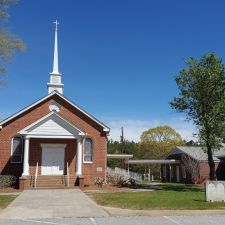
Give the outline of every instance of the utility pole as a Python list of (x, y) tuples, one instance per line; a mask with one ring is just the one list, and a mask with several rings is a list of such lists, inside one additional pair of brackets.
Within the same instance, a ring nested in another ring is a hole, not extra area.
[[(125, 153), (124, 152), (124, 135), (123, 128), (122, 126), (121, 131), (120, 142), (122, 146), (121, 149), (121, 154)], [(124, 168), (125, 168), (125, 163), (123, 159), (121, 159), (121, 167)]]
[(121, 144), (124, 144), (124, 137), (123, 126), (121, 129), (121, 133), (120, 140)]

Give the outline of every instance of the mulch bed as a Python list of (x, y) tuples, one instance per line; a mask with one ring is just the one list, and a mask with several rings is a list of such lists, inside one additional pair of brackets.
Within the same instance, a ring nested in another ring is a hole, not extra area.
[(90, 192), (123, 192), (141, 191), (146, 190), (153, 190), (160, 189), (157, 186), (153, 185), (138, 185), (135, 187), (124, 186), (120, 186), (109, 184), (104, 184), (102, 188), (94, 185), (90, 186), (85, 186), (82, 190), (87, 193)]
[(21, 190), (14, 188), (0, 188), (0, 193), (10, 193), (17, 192), (21, 192)]

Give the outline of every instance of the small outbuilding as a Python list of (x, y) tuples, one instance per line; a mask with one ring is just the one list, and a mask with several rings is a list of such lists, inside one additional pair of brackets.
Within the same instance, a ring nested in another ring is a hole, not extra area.
[[(202, 183), (209, 178), (209, 174), (208, 157), (205, 152), (203, 147), (178, 146), (170, 152), (166, 159), (172, 159), (177, 160), (178, 163), (169, 165), (165, 164), (161, 166), (162, 182), (170, 182), (193, 183)], [(213, 157), (216, 167), (216, 172), (218, 180), (225, 180), (225, 165), (224, 160), (225, 154), (225, 150), (221, 149), (219, 152), (215, 153)]]

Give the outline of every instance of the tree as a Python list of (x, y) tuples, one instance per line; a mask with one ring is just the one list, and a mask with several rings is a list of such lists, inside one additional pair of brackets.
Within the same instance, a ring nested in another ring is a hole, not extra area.
[[(172, 149), (179, 145), (183, 145), (184, 143), (180, 135), (174, 129), (169, 126), (159, 126), (157, 127), (148, 129), (142, 133), (140, 142), (138, 150), (136, 154), (135, 153), (135, 158), (140, 159), (164, 159), (169, 153)], [(150, 165), (148, 165), (148, 168), (144, 168), (147, 166), (141, 166), (142, 170), (150, 168), (152, 173), (159, 173), (160, 167), (160, 165), (154, 164)]]
[(191, 177), (196, 183), (197, 179), (195, 179), (199, 176), (200, 170), (199, 161), (186, 154), (182, 154), (181, 159), (183, 165), (186, 173), (186, 170)]
[(6, 72), (5, 63), (10, 63), (14, 54), (16, 50), (20, 50), (21, 51), (25, 50), (25, 47), (22, 41), (18, 38), (5, 27), (5, 23), (6, 23), (9, 16), (8, 12), (7, 11), (11, 5), (16, 3), (16, 0), (0, 0), (0, 76), (0, 83), (4, 82), (3, 81), (2, 75)]
[[(146, 154), (152, 158), (164, 158), (172, 149), (178, 145), (183, 145), (184, 143), (180, 135), (174, 129), (169, 126), (157, 126), (159, 127), (152, 128), (148, 130), (143, 132), (141, 136), (141, 140), (140, 144), (143, 146), (147, 146), (149, 150), (145, 152), (143, 156)], [(150, 156), (149, 152), (150, 153), (152, 154)]]
[(220, 149), (220, 144), (224, 138), (225, 130), (225, 67), (222, 63), (222, 60), (214, 54), (206, 54), (200, 59), (191, 58), (185, 63), (189, 68), (181, 70), (175, 78), (179, 91), (179, 96), (174, 98), (170, 106), (180, 112), (185, 112), (188, 120), (192, 120), (198, 129), (199, 132), (198, 137), (201, 144), (206, 147), (206, 151), (208, 155), (208, 162), (210, 170), (209, 176), (210, 180), (216, 180), (215, 164), (213, 160), (213, 151)]
[(191, 141), (185, 141), (185, 146), (200, 146), (200, 143), (197, 142), (193, 140), (189, 140)]
[[(107, 153), (110, 154), (135, 154), (138, 148), (138, 143), (136, 143), (133, 141), (123, 140), (123, 142), (122, 143), (117, 141), (109, 140), (108, 142)], [(124, 167), (123, 163), (124, 161), (125, 160), (112, 159), (108, 159), (108, 163), (107, 161), (108, 166), (112, 168), (119, 167)]]

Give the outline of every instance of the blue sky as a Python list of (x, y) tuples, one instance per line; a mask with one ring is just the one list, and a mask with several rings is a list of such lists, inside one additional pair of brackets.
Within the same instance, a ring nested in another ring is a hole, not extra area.
[(60, 0), (21, 0), (18, 4), (10, 9), (11, 16), (8, 25), (11, 30), (24, 40), (27, 46), (27, 51), (22, 54), (16, 54), (12, 64), (7, 66), (8, 72), (6, 76), (7, 86), (0, 88), (0, 118), (3, 119), (47, 94), (46, 84), (49, 80), (49, 74), (52, 70), (54, 30), (52, 22), (56, 19), (60, 22), (58, 35), (59, 43), (59, 70), (63, 74), (64, 94), (83, 108), (111, 127), (111, 138), (119, 139), (119, 128), (124, 125), (125, 138), (129, 139), (138, 140), (142, 131), (153, 126), (168, 124), (172, 126), (186, 138), (190, 140), (194, 127), (184, 121), (185, 116), (177, 113), (169, 107), (169, 103), (178, 92), (173, 78), (184, 66), (184, 60), (191, 56), (199, 57), (205, 53), (214, 52), (221, 58), (225, 59), (225, 2), (221, 0), (214, 1), (206, 0), (173, 0), (169, 1), (161, 0), (115, 0), (111, 1), (101, 0), (64, 1)]

